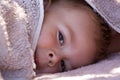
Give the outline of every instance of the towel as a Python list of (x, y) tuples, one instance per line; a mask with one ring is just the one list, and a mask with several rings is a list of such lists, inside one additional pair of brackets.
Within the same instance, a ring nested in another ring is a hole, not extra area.
[(103, 17), (110, 26), (111, 27), (119, 33), (120, 33), (120, 0), (85, 0), (94, 10), (95, 11)]
[(41, 0), (0, 0), (0, 80), (31, 80), (35, 73), (33, 69), (35, 68), (34, 59), (34, 52), (37, 41), (38, 40), (44, 15), (43, 14), (44, 10), (43, 9), (43, 1)]
[[(34, 61), (33, 57), (37, 42), (41, 29), (42, 24), (44, 16), (43, 1), (44, 0), (0, 0), (0, 38), (1, 36), (0, 43), (0, 80), (32, 80), (32, 78), (35, 74), (33, 70), (35, 67)], [(85, 67), (79, 68), (75, 70), (63, 73), (58, 73), (50, 75), (37, 76), (33, 79), (36, 80), (64, 80), (62, 79), (71, 80), (97, 80), (119, 80), (120, 78), (120, 69), (119, 65), (120, 55), (118, 54), (115, 56), (111, 56), (111, 58), (107, 59), (96, 64), (90, 65)], [(86, 0), (94, 9), (96, 11), (107, 21), (112, 28), (119, 32), (120, 32), (119, 23), (119, 19), (118, 15), (117, 18), (115, 17), (119, 11), (116, 10), (118, 9), (113, 8), (116, 12), (112, 11), (112, 13), (107, 12), (109, 13), (102, 11), (101, 5), (98, 9), (98, 4), (93, 4), (97, 1), (93, 0), (89, 0), (91, 1)], [(109, 2), (113, 1), (115, 4), (115, 2), (120, 2), (117, 0), (103, 0), (104, 1), (109, 1), (105, 3), (108, 4)], [(117, 3), (115, 6), (117, 7), (119, 3)], [(102, 0), (97, 2), (102, 2)], [(112, 18), (111, 16), (110, 14), (112, 14)], [(108, 5), (105, 7), (110, 6)], [(99, 9), (100, 7), (101, 9), (101, 10)]]

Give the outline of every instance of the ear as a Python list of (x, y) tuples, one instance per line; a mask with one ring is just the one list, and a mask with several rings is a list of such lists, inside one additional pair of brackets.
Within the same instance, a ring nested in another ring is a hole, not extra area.
[(52, 0), (44, 0), (44, 9), (45, 11), (48, 10), (51, 4)]

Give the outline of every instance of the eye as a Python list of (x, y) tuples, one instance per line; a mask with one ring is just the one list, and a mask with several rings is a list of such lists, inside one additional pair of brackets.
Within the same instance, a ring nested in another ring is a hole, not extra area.
[(61, 72), (67, 71), (66, 70), (66, 66), (64, 60), (61, 60), (60, 64)]
[(63, 34), (59, 31), (58, 36), (59, 43), (62, 47), (64, 43), (64, 38)]

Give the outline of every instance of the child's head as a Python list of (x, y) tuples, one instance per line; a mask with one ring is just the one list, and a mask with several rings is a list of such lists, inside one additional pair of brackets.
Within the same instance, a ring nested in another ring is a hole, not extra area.
[[(56, 72), (65, 71), (77, 68), (92, 63), (97, 60), (97, 56), (100, 56), (107, 48), (108, 42), (106, 45), (106, 39), (110, 38), (108, 37), (104, 37), (104, 33), (102, 30), (104, 30), (105, 31), (107, 28), (104, 29), (100, 27), (105, 27), (103, 20), (98, 17), (86, 3), (82, 0), (49, 0), (47, 1), (51, 1), (51, 5), (49, 7), (45, 12), (45, 16), (41, 33), (39, 38), (37, 47), (35, 55), (35, 59), (37, 66), (37, 68), (40, 73), (43, 72), (48, 72), (52, 73)], [(100, 57), (100, 59), (102, 58), (104, 57)]]

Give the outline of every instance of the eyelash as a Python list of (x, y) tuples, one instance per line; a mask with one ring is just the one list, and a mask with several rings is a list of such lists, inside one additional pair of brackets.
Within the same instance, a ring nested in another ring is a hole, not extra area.
[(64, 45), (64, 38), (63, 34), (59, 31), (58, 36), (58, 40), (60, 41), (58, 41), (61, 47), (62, 46)]
[(61, 60), (60, 64), (61, 72), (67, 71), (66, 70), (66, 68), (64, 60)]
[[(64, 36), (63, 35), (59, 30), (58, 35), (58, 40), (60, 41), (58, 41), (61, 47), (62, 46), (64, 45)], [(61, 72), (64, 72), (66, 69), (65, 61), (63, 60), (61, 60), (60, 63), (60, 68)]]

